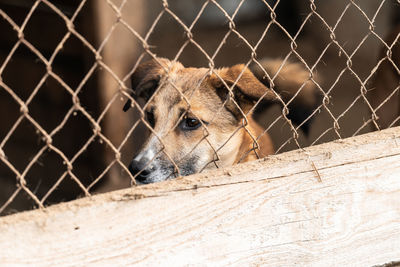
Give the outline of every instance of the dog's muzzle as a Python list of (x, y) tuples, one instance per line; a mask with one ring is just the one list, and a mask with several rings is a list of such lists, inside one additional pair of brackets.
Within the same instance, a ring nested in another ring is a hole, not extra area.
[(131, 173), (139, 183), (145, 183), (143, 184), (150, 183), (152, 182), (149, 180), (151, 173), (151, 171), (149, 167), (148, 167), (146, 162), (139, 161), (137, 160), (133, 160), (129, 166), (129, 170)]
[[(175, 178), (179, 176), (184, 176), (189, 175), (196, 172), (194, 163), (196, 158), (190, 158), (180, 165), (179, 167), (171, 163), (158, 157), (149, 159), (149, 157), (140, 154), (135, 157), (129, 165), (128, 168), (130, 172), (139, 184), (145, 184), (157, 182)], [(176, 170), (176, 167), (178, 167), (179, 171)]]

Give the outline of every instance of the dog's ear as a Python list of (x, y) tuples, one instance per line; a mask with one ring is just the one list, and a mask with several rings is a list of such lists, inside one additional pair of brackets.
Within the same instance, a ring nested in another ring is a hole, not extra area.
[[(145, 62), (139, 65), (131, 77), (131, 86), (134, 91), (130, 94), (134, 99), (143, 98), (147, 102), (154, 93), (159, 85), (160, 78), (165, 72), (165, 68), (167, 68), (170, 62), (168, 59), (161, 58), (157, 58)], [(127, 111), (131, 106), (132, 102), (130, 98), (123, 107), (123, 111)]]
[[(216, 74), (211, 75), (210, 79), (211, 85), (215, 88), (217, 93), (221, 100), (225, 102), (225, 106), (234, 116), (238, 118), (243, 116), (243, 114), (247, 114), (260, 98), (267, 102), (272, 103), (277, 101), (276, 95), (272, 90), (267, 87), (254, 76), (253, 73), (242, 64), (238, 64), (228, 68), (224, 68), (217, 70)], [(230, 92), (227, 86), (232, 89)], [(231, 88), (234, 84), (235, 86)]]
[[(267, 73), (271, 79), (276, 75), (273, 81), (274, 85), (273, 90), (280, 95), (284, 103), (289, 103), (288, 107), (289, 112), (286, 116), (297, 125), (302, 125), (301, 128), (307, 136), (311, 119), (305, 121), (315, 110), (322, 102), (322, 95), (314, 83), (310, 78), (310, 71), (305, 68), (301, 63), (285, 62), (279, 59), (272, 60), (270, 59), (265, 59), (258, 62), (261, 65), (253, 63), (249, 68), (256, 77), (265, 85), (269, 87), (270, 81), (266, 74)], [(313, 72), (313, 80), (319, 82), (320, 82), (320, 78)], [(258, 107), (262, 108), (263, 104)]]

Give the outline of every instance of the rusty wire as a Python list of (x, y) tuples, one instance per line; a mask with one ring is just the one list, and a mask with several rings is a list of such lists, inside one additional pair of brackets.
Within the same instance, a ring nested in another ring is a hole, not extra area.
[[(121, 16), (127, 0), (120, 1), (119, 6), (110, 0), (104, 0), (113, 11), (116, 18), (108, 33), (97, 48), (75, 29), (74, 24), (77, 17), (87, 3), (87, 0), (82, 0), (72, 16), (68, 16), (49, 0), (36, 0), (31, 6), (22, 24), (18, 25), (6, 12), (0, 9), (0, 17), (17, 33), (18, 39), (0, 67), (0, 90), (4, 90), (20, 108), (20, 115), (8, 132), (0, 142), (0, 161), (16, 176), (16, 188), (4, 203), (0, 203), (0, 216), (21, 192), (25, 192), (32, 200), (36, 206), (42, 208), (46, 206), (48, 197), (61, 187), (64, 179), (69, 176), (87, 197), (92, 195), (92, 189), (100, 180), (105, 179), (110, 168), (117, 166), (135, 182), (135, 177), (131, 175), (126, 165), (121, 158), (121, 151), (140, 123), (153, 133), (164, 148), (163, 138), (157, 134), (145, 118), (146, 105), (142, 106), (131, 97), (131, 88), (127, 84), (131, 76), (146, 56), (158, 60), (149, 43), (149, 39), (162, 17), (169, 15), (183, 30), (187, 38), (172, 60), (179, 60), (186, 47), (191, 43), (208, 60), (208, 75), (216, 75), (232, 94), (235, 86), (243, 74), (244, 68), (232, 85), (228, 85), (218, 74), (215, 60), (231, 35), (237, 37), (251, 52), (247, 62), (243, 62), (247, 68), (252, 63), (262, 67), (257, 52), (262, 42), (270, 32), (272, 27), (277, 27), (289, 41), (291, 50), (282, 56), (283, 60), (278, 72), (273, 75), (265, 71), (265, 75), (282, 107), (282, 111), (268, 126), (262, 134), (267, 134), (280, 121), (284, 121), (292, 135), (276, 149), (276, 153), (281, 152), (288, 143), (294, 142), (299, 150), (304, 147), (299, 140), (300, 125), (295, 126), (287, 116), (289, 105), (300, 92), (307, 82), (312, 82), (323, 97), (321, 103), (302, 124), (323, 112), (327, 113), (332, 125), (310, 140), (309, 145), (316, 144), (332, 131), (338, 139), (345, 137), (341, 132), (341, 122), (359, 100), (364, 103), (371, 114), (352, 135), (356, 135), (373, 124), (379, 130), (376, 112), (390, 99), (399, 94), (400, 84), (395, 88), (378, 107), (373, 107), (367, 97), (368, 87), (381, 63), (388, 60), (400, 76), (399, 64), (392, 60), (392, 50), (395, 44), (400, 39), (399, 34), (393, 43), (386, 43), (384, 38), (375, 31), (376, 18), (380, 13), (385, 1), (381, 1), (371, 19), (355, 0), (349, 0), (333, 26), (319, 13), (317, 3), (310, 0), (308, 11), (296, 33), (292, 36), (279, 21), (276, 12), (279, 0), (272, 5), (270, 1), (262, 0), (270, 14), (270, 19), (258, 40), (253, 45), (237, 28), (235, 19), (246, 0), (240, 1), (231, 15), (215, 0), (204, 1), (190, 25), (186, 25), (184, 21), (170, 8), (167, 0), (160, 1), (163, 7), (144, 36), (143, 36)], [(73, 104), (61, 122), (50, 132), (46, 131), (42, 125), (31, 116), (29, 106), (45, 82), (50, 77), (57, 81), (70, 96)], [(2, 79), (3, 73), (19, 46), (24, 46), (30, 50), (46, 68), (46, 72), (26, 100), (21, 99)], [(68, 29), (48, 60), (24, 35), (24, 31), (40, 4), (44, 4), (62, 19)], [(77, 87), (72, 89), (65, 80), (53, 71), (52, 65), (58, 54), (62, 52), (63, 46), (73, 35), (92, 53), (96, 60)], [(133, 67), (122, 79), (107, 64), (103, 59), (102, 52), (117, 27), (123, 27), (139, 41), (143, 49)], [(23, 120), (27, 120), (32, 124), (45, 143), (23, 170), (17, 169), (8, 159), (4, 148)], [(118, 91), (109, 99), (96, 119), (80, 103), (79, 94), (84, 86), (100, 67), (118, 84)], [(116, 145), (105, 135), (101, 125), (112, 105), (121, 97), (132, 100), (132, 106), (138, 110), (140, 117), (131, 127), (120, 144)], [(52, 151), (62, 159), (65, 169), (45, 195), (40, 198), (27, 185), (29, 172), (46, 151)], [(86, 187), (75, 173), (74, 166), (77, 160), (97, 138), (113, 151), (114, 159), (107, 163), (106, 168)], [(197, 40), (192, 32), (208, 6), (216, 7), (223, 15), (229, 28), (218, 46), (213, 53), (208, 53)], [(65, 127), (68, 119), (79, 111), (88, 121), (93, 131), (92, 135), (78, 151), (70, 158), (60, 149), (53, 144), (53, 137)], [(288, 102), (284, 101), (274, 89), (274, 83), (280, 71), (293, 57), (310, 72), (309, 79), (300, 86), (298, 91)], [(312, 19), (319, 22), (331, 38), (313, 63), (307, 62), (298, 51), (298, 42), (304, 27)], [(350, 9), (356, 9), (368, 25), (369, 31), (350, 53), (336, 38), (338, 26)], [(387, 50), (386, 56), (378, 61), (364, 80), (353, 67), (353, 59), (367, 39), (372, 37), (376, 38)], [(338, 114), (332, 111), (331, 96), (345, 73), (351, 74), (359, 84), (359, 95), (343, 110)], [(324, 84), (315, 79), (314, 73), (324, 57), (333, 46), (346, 59), (346, 66), (342, 68), (334, 81), (330, 84)], [(192, 151), (204, 140), (213, 151), (214, 157), (211, 163), (219, 167), (219, 151), (228, 143), (242, 127), (254, 142), (253, 149), (247, 153), (257, 152), (260, 136), (255, 136), (249, 131), (247, 118), (260, 102), (261, 98), (249, 112), (244, 113), (237, 102), (233, 102), (243, 115), (243, 122), (230, 136), (221, 147), (214, 147), (209, 139), (209, 128), (202, 122), (203, 137), (192, 145)], [(183, 94), (178, 86), (171, 84), (181, 95), (190, 111), (192, 95), (199, 87), (206, 74), (190, 96)], [(170, 160), (174, 167), (177, 176), (181, 176), (178, 165), (168, 153), (162, 149), (152, 159), (163, 153)], [(163, 68), (167, 74), (162, 82), (171, 83), (168, 78), (169, 68)], [(320, 180), (322, 180), (312, 160), (310, 163), (316, 171)], [(389, 126), (395, 125), (400, 119), (398, 116)], [(174, 131), (176, 125), (169, 131)]]

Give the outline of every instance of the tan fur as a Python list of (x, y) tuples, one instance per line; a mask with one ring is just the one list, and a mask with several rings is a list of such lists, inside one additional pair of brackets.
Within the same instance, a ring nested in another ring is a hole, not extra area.
[[(186, 68), (180, 63), (160, 58), (141, 64), (132, 76), (132, 85), (136, 98), (144, 98), (146, 102), (144, 109), (154, 115), (155, 121), (152, 133), (142, 150), (132, 163), (133, 174), (140, 175), (137, 171), (139, 165), (145, 169), (143, 161), (149, 162), (147, 169), (152, 170), (142, 175), (144, 182), (153, 182), (170, 178), (173, 171), (185, 175), (206, 169), (229, 166), (241, 162), (257, 159), (274, 153), (274, 147), (268, 134), (253, 119), (254, 104), (262, 97), (264, 103), (272, 104), (277, 102), (276, 94), (241, 63), (229, 68), (221, 68), (210, 74), (209, 68)], [(288, 90), (300, 87), (304, 77), (299, 76), (279, 78), (293, 84)], [(194, 130), (187, 130), (187, 118), (195, 119), (202, 122), (202, 125)], [(293, 71), (283, 69), (293, 76)], [(300, 81), (292, 81), (294, 77), (297, 77)], [(256, 147), (254, 138), (260, 147)]]
[[(271, 139), (268, 134), (263, 134), (264, 130), (255, 122), (253, 118), (250, 117), (248, 120), (248, 126), (247, 128), (251, 135), (246, 131), (242, 136), (241, 147), (240, 145), (239, 151), (236, 158), (235, 163), (245, 162), (254, 160), (258, 159), (258, 157), (262, 158), (269, 155), (274, 154), (274, 147)], [(255, 143), (253, 138), (259, 138), (257, 142), (259, 146), (258, 148), (254, 148)]]

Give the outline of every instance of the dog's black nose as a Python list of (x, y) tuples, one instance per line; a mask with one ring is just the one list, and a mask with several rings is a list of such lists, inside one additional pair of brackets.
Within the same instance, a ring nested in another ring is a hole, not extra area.
[(139, 182), (144, 183), (146, 183), (147, 178), (150, 176), (150, 172), (146, 167), (146, 163), (140, 161), (134, 160), (133, 160), (129, 166), (129, 169), (132, 175), (137, 177), (134, 178)]

